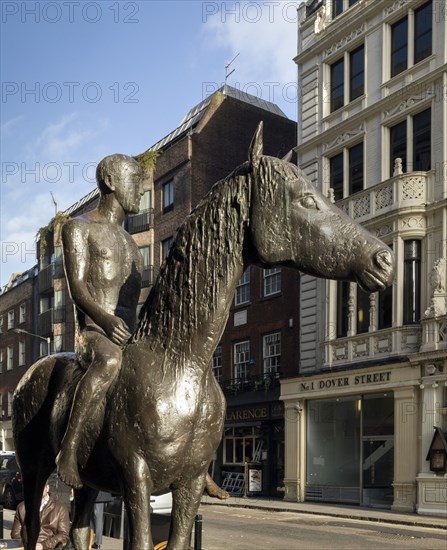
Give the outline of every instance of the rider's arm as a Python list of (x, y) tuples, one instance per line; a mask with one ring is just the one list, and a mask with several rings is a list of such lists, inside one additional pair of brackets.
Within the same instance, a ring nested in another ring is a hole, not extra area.
[(65, 270), (69, 288), (70, 294), (77, 308), (90, 317), (99, 327), (103, 329), (109, 338), (116, 344), (124, 344), (130, 336), (127, 325), (122, 319), (110, 314), (103, 309), (92, 296), (88, 290), (87, 279), (91, 264), (94, 259), (90, 255), (88, 239), (88, 223), (74, 219), (66, 222), (62, 229), (62, 238)]

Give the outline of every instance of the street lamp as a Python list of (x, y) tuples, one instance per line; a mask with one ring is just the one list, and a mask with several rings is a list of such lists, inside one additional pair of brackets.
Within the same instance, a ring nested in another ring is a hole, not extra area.
[(51, 338), (49, 337), (43, 337), (37, 334), (29, 332), (23, 329), (17, 328), (16, 328), (12, 330), (14, 331), (12, 332), (18, 333), (22, 333), (30, 335), (41, 339), (42, 340), (46, 341), (47, 345), (47, 356), (51, 355), (50, 354), (50, 348)]

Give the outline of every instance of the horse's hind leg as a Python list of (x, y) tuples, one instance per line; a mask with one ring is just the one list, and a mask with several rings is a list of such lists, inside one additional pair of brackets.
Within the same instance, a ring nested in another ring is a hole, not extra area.
[(22, 460), (22, 475), (24, 498), (25, 512), (25, 528), (22, 534), (24, 541), (25, 550), (34, 550), (37, 542), (40, 530), (40, 507), (43, 491), (48, 478), (54, 467), (54, 461), (45, 461), (42, 459), (36, 461), (39, 466), (31, 468)]
[(93, 507), (98, 494), (98, 490), (86, 486), (83, 487), (74, 491), (74, 516), (71, 529), (70, 537), (73, 543), (75, 550), (89, 550), (90, 530), (90, 523)]
[(206, 472), (197, 478), (188, 481), (178, 485), (173, 491), (173, 507), (171, 519), (171, 530), (167, 550), (185, 550), (189, 549), (191, 533), (205, 485), (206, 481)]

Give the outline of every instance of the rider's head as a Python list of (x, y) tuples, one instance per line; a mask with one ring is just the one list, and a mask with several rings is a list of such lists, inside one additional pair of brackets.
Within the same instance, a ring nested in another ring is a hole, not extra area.
[(96, 174), (97, 184), (101, 195), (107, 195), (113, 193), (125, 212), (130, 213), (138, 213), (140, 198), (143, 192), (142, 185), (143, 174), (140, 166), (134, 158), (123, 154), (114, 154), (106, 157), (98, 164)]

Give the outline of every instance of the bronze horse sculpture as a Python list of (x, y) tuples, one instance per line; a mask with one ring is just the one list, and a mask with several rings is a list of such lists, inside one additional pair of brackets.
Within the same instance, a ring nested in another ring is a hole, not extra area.
[[(143, 308), (138, 328), (123, 352), (122, 368), (103, 408), (103, 426), (88, 425), (77, 457), (84, 488), (75, 490), (76, 512), (72, 529), (72, 537), (76, 550), (87, 550), (89, 517), (98, 489), (123, 494), (128, 515), (131, 550), (153, 549), (150, 524), (150, 495), (172, 490), (173, 508), (168, 550), (188, 549), (193, 524), (199, 505), (209, 464), (221, 440), (225, 414), (225, 399), (211, 369), (212, 356), (224, 330), (237, 282), (250, 264), (268, 267), (276, 265), (292, 267), (317, 276), (355, 281), (368, 291), (382, 290), (391, 284), (393, 277), (393, 257), (389, 248), (348, 217), (317, 191), (299, 168), (283, 160), (262, 155), (262, 122), (250, 145), (249, 160), (215, 185), (179, 228), (175, 241)], [(26, 514), (26, 550), (34, 550), (39, 530), (39, 503), (45, 481), (55, 467), (55, 460), (65, 429), (76, 384), (82, 374), (74, 354), (64, 353), (42, 359), (29, 369), (17, 387), (13, 402), (13, 426), (16, 450), (23, 477)]]

